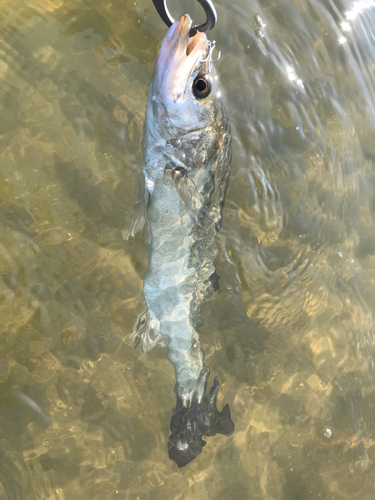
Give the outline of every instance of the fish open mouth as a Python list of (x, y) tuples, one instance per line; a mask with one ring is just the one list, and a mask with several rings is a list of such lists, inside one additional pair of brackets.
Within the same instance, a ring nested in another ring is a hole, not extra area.
[(160, 77), (160, 81), (164, 82), (166, 94), (175, 101), (181, 96), (184, 91), (189, 78), (199, 62), (201, 60), (205, 58), (207, 50), (207, 38), (204, 33), (198, 32), (192, 37), (188, 37), (192, 25), (192, 21), (189, 15), (184, 14), (170, 27), (163, 41), (161, 49), (155, 65)]

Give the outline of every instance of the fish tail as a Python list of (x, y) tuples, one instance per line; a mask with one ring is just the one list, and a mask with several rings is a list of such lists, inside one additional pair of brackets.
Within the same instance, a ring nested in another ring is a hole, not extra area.
[(216, 406), (219, 384), (218, 377), (215, 377), (213, 386), (208, 393), (202, 398), (198, 394), (205, 392), (209, 370), (206, 366), (201, 370), (197, 382), (197, 386), (203, 386), (192, 393), (192, 398), (188, 406), (179, 396), (177, 390), (177, 402), (172, 415), (170, 425), (170, 434), (168, 442), (169, 457), (177, 463), (178, 467), (182, 467), (186, 465), (201, 453), (202, 449), (206, 443), (202, 436), (213, 436), (218, 433), (228, 436), (233, 433), (235, 427), (231, 417), (229, 405), (225, 405), (222, 411), (219, 411)]

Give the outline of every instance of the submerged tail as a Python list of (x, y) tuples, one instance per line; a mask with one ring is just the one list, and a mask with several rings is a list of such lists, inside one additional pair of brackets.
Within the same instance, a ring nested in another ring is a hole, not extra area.
[(193, 398), (189, 407), (184, 406), (184, 402), (177, 396), (177, 403), (171, 418), (170, 429), (170, 433), (168, 444), (169, 457), (175, 461), (179, 467), (183, 467), (199, 455), (206, 443), (202, 438), (204, 436), (213, 436), (218, 433), (229, 436), (234, 432), (235, 427), (231, 417), (230, 409), (228, 404), (224, 406), (222, 412), (216, 408), (217, 395), (220, 387), (218, 377), (215, 377), (213, 386), (200, 404), (197, 398)]
[[(226, 404), (221, 412), (215, 407), (220, 386), (216, 376), (213, 385), (209, 392), (205, 395), (209, 369), (204, 362), (204, 355), (201, 349), (199, 338), (192, 335), (190, 339), (165, 337), (160, 332), (160, 322), (152, 318), (148, 308), (144, 312), (140, 314), (135, 325), (132, 336), (134, 347), (146, 352), (150, 350), (157, 345), (169, 345), (169, 359), (174, 363), (176, 371), (176, 382), (175, 391), (177, 395), (177, 402), (171, 418), (168, 445), (169, 456), (179, 467), (183, 467), (199, 455), (206, 443), (202, 436), (213, 436), (218, 433), (228, 436), (234, 432), (234, 424), (231, 419), (230, 407)], [(188, 348), (182, 344), (193, 341)]]

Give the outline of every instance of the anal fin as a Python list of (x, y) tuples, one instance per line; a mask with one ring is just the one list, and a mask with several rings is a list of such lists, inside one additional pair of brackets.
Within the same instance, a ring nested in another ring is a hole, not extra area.
[(139, 316), (134, 327), (133, 332), (131, 336), (133, 343), (134, 348), (141, 350), (143, 352), (147, 352), (153, 348), (157, 345), (166, 345), (166, 338), (161, 335), (159, 329), (160, 325), (159, 321), (151, 318), (148, 308), (139, 315)]

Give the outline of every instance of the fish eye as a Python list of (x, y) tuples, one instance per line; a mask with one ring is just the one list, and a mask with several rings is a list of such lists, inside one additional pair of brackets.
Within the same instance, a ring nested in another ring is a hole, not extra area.
[(184, 178), (186, 174), (186, 170), (182, 167), (177, 167), (173, 169), (173, 172), (172, 172), (175, 179), (175, 180), (180, 181)]
[(193, 92), (196, 98), (201, 99), (205, 98), (206, 97), (210, 94), (212, 87), (211, 77), (208, 75), (198, 75), (195, 79), (193, 83)]

